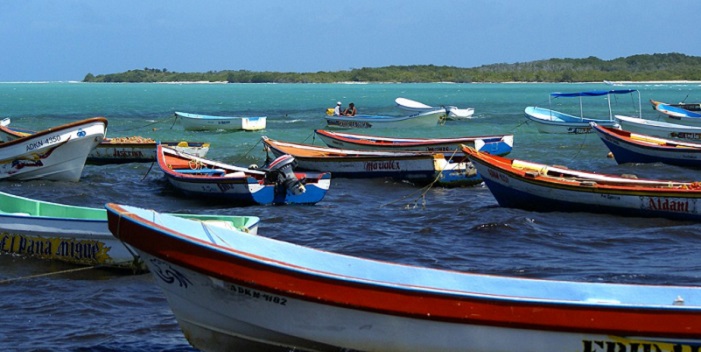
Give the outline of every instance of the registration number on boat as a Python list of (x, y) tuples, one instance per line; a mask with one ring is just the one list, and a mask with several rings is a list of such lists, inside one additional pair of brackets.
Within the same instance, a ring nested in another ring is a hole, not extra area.
[(261, 299), (271, 303), (278, 304), (283, 306), (287, 304), (287, 300), (286, 298), (262, 292), (244, 287), (231, 284), (229, 287), (229, 290), (238, 294), (248, 296), (257, 299)]
[(38, 140), (27, 144), (26, 147), (26, 151), (30, 151), (42, 148), (43, 146), (57, 143), (61, 141), (61, 135), (55, 135), (46, 138), (42, 140)]

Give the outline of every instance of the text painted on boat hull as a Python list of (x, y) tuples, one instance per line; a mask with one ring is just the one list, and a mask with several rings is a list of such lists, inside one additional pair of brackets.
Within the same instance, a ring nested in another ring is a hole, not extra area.
[(701, 346), (694, 345), (690, 344), (669, 342), (657, 342), (634, 340), (629, 340), (624, 338), (620, 338), (619, 341), (605, 341), (583, 340), (583, 347), (582, 352), (701, 352)]
[(642, 204), (642, 208), (653, 211), (663, 211), (681, 213), (695, 213), (696, 207), (696, 203), (694, 200), (684, 199), (673, 199), (653, 197), (641, 197)]
[(401, 170), (400, 163), (397, 161), (372, 161), (365, 163), (365, 171), (374, 171), (395, 170)]
[(92, 263), (96, 264), (105, 263), (110, 257), (106, 254), (110, 247), (104, 246), (104, 243), (92, 240), (81, 240), (61, 238), (51, 238), (27, 236), (18, 234), (2, 233), (0, 236), (0, 251), (29, 256), (34, 256), (49, 259), (57, 259), (70, 262), (83, 263)]
[(31, 151), (42, 148), (42, 147), (57, 143), (61, 141), (61, 136), (59, 135), (55, 135), (46, 138), (42, 140), (39, 140), (26, 144), (26, 151)]

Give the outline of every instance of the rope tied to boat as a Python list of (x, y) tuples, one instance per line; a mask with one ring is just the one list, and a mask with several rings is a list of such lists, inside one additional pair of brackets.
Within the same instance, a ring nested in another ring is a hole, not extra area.
[(189, 160), (188, 161), (188, 165), (191, 170), (198, 170), (203, 168), (204, 164), (201, 160), (197, 159), (191, 159)]
[[(122, 129), (118, 129), (113, 132), (123, 132), (136, 130), (140, 129), (165, 122), (166, 122), (172, 118), (173, 117), (169, 117), (162, 120), (157, 120), (151, 123), (149, 123), (145, 125), (136, 126), (131, 128)], [(177, 116), (176, 119), (174, 119), (173, 123), (170, 128), (171, 129), (172, 129), (177, 119)]]
[[(442, 176), (441, 172), (437, 172), (433, 180), (427, 185), (423, 187), (418, 190), (419, 194), (413, 202), (414, 203), (407, 203), (404, 208), (407, 209), (415, 209), (421, 200), (422, 209), (426, 210), (426, 195), (433, 186), (440, 180)], [(412, 192), (412, 193), (399, 199), (398, 200), (381, 205), (380, 208), (406, 199), (416, 193)], [(449, 162), (453, 161), (458, 149), (455, 149), (449, 158), (445, 159)], [(465, 171), (466, 175), (469, 170), (466, 168)], [(465, 162), (467, 166), (468, 162)]]
[[(109, 268), (110, 266), (103, 264), (99, 264), (93, 266), (74, 268), (45, 273), (5, 279), (0, 281), (0, 285), (5, 284), (9, 284), (18, 281), (22, 280), (26, 280), (57, 275), (66, 274), (96, 269), (100, 269)], [(122, 264), (134, 263), (134, 261), (125, 261), (120, 263), (114, 263), (115, 266), (119, 266)]]
[(146, 178), (150, 173), (155, 163), (156, 162), (152, 162), (149, 168), (141, 180), (142, 181), (144, 181)]
[(243, 158), (247, 156), (262, 142), (262, 137), (261, 139), (257, 139), (259, 140), (250, 148), (239, 158), (233, 161), (232, 163), (234, 164), (238, 164)]

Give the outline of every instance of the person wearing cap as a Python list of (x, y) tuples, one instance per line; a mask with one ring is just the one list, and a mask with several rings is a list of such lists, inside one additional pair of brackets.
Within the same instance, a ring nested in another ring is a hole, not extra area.
[(333, 115), (336, 116), (341, 116), (343, 111), (342, 107), (342, 103), (339, 101), (338, 101), (336, 106), (334, 109)]

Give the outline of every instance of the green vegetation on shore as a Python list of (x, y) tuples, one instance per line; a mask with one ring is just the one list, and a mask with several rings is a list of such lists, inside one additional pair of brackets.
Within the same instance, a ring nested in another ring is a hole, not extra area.
[(460, 83), (483, 82), (550, 82), (623, 81), (675, 81), (680, 80), (701, 81), (701, 58), (677, 53), (637, 55), (605, 61), (594, 57), (582, 59), (552, 59), (510, 64), (494, 64), (471, 68), (463, 68), (448, 66), (420, 65), (352, 69), (348, 71), (304, 73), (278, 72), (256, 72), (244, 70), (211, 71), (204, 73), (182, 73), (159, 69), (146, 68), (119, 73), (94, 75), (90, 73), (85, 76), (83, 82), (217, 82), (240, 83), (322, 83), (345, 82), (393, 82), (404, 83), (451, 82)]

